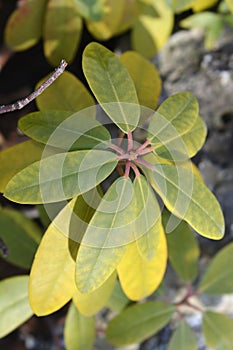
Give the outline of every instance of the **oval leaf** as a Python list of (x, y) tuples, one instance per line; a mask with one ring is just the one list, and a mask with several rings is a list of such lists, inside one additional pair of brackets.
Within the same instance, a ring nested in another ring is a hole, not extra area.
[[(74, 278), (75, 268), (75, 262), (72, 255), (76, 255), (78, 245), (72, 241), (73, 243), (52, 223), (51, 223), (44, 235), (38, 249), (31, 269), (29, 285), (29, 297), (31, 306), (36, 315), (40, 316), (49, 314), (59, 309), (69, 301), (75, 293), (76, 289)], [(63, 217), (63, 220), (69, 222), (71, 217), (67, 218), (66, 211), (61, 211), (59, 215)]]
[(132, 51), (128, 51), (120, 57), (121, 62), (125, 65), (134, 83), (140, 105), (147, 107), (142, 109), (140, 120), (140, 125), (143, 125), (148, 118), (152, 113), (151, 108), (153, 111), (156, 107), (161, 93), (161, 80), (158, 72), (154, 65), (137, 53)]
[(101, 105), (102, 107), (112, 120), (122, 131), (126, 132), (134, 130), (138, 124), (140, 111), (136, 91), (132, 80), (126, 68), (116, 56), (116, 55), (101, 45), (96, 43), (90, 43), (85, 49), (83, 55), (83, 68), (85, 76), (97, 100)]
[(76, 3), (72, 0), (50, 0), (47, 5), (44, 28), (44, 49), (45, 55), (48, 60), (52, 65), (57, 66), (61, 60), (61, 59), (65, 59), (69, 64), (73, 60), (75, 55), (81, 38), (82, 30), (82, 20), (77, 9)]
[(105, 151), (92, 150), (88, 151), (77, 151), (57, 154), (30, 165), (14, 176), (7, 185), (4, 195), (9, 199), (21, 203), (37, 204), (44, 203), (56, 202), (71, 198), (75, 196), (88, 191), (93, 188), (101, 182), (112, 172), (116, 165), (116, 155), (111, 152)]
[(83, 293), (89, 293), (100, 287), (104, 282), (113, 272), (116, 268), (126, 249), (126, 244), (133, 240), (131, 229), (132, 223), (135, 213), (133, 191), (133, 186), (130, 179), (121, 177), (115, 181), (106, 193), (92, 218), (82, 241), (77, 258), (76, 279), (78, 289)]
[[(0, 179), (0, 192), (4, 192), (7, 184), (11, 178), (24, 168), (36, 161), (40, 160), (43, 152), (44, 147), (45, 146), (41, 144), (30, 140), (6, 149), (0, 152), (0, 162), (1, 166)], [(22, 156), (23, 153), (23, 158)]]
[(162, 328), (168, 323), (171, 318), (173, 313), (175, 310), (173, 305), (157, 301), (159, 302), (149, 302), (141, 304), (136, 304), (127, 308), (120, 314), (111, 320), (108, 326), (106, 334), (107, 340), (113, 344), (117, 346), (140, 342), (146, 339), (154, 334)]
[(75, 4), (76, 2), (77, 9), (81, 16), (88, 20), (95, 21), (99, 21), (102, 19), (104, 12), (103, 4), (101, 0), (75, 0)]
[(4, 208), (5, 209), (0, 208), (0, 236), (8, 248), (9, 252), (8, 256), (6, 258), (7, 261), (23, 268), (30, 268), (38, 245), (41, 239), (42, 234), (40, 228), (31, 220), (27, 218), (22, 214), (18, 211), (10, 209)]
[[(169, 260), (173, 268), (179, 276), (181, 278), (186, 282), (190, 282), (196, 278), (198, 271), (198, 260), (200, 252), (198, 243), (193, 231), (189, 228), (188, 224), (183, 221), (181, 221), (177, 227), (171, 232), (166, 235), (168, 248), (168, 254)], [(164, 211), (163, 214), (163, 219), (165, 230), (166, 232), (166, 225), (169, 219), (169, 214)]]
[(191, 132), (194, 125), (198, 117), (198, 103), (195, 97), (190, 92), (181, 92), (170, 97), (164, 101), (152, 117), (148, 127), (148, 139), (153, 146), (156, 153), (161, 157), (171, 160), (184, 160), (189, 158), (188, 142), (186, 146), (183, 136), (189, 131)]
[(106, 148), (111, 137), (106, 128), (89, 115), (88, 110), (79, 111), (78, 113), (73, 114), (67, 111), (51, 111), (37, 112), (32, 113), (20, 119), (18, 126), (23, 133), (37, 141), (56, 147), (70, 151), (70, 150), (89, 149), (98, 147), (99, 148)]
[(40, 39), (42, 35), (42, 30), (43, 20), (47, 2), (47, 0), (33, 0), (35, 1), (28, 0), (23, 1), (11, 15), (8, 20), (7, 24), (5, 28), (5, 41), (7, 45), (11, 48), (16, 51), (26, 50), (36, 44)]
[(79, 312), (73, 303), (70, 306), (66, 317), (64, 331), (65, 344), (67, 350), (92, 350), (95, 338), (95, 322), (94, 318), (85, 317)]
[(169, 211), (179, 218), (184, 220), (200, 234), (205, 237), (213, 239), (221, 239), (224, 234), (224, 218), (219, 204), (215, 197), (199, 178), (192, 173), (192, 170), (185, 167), (165, 164), (158, 165), (154, 165), (154, 171), (147, 171), (151, 184), (161, 197)]
[(154, 292), (161, 282), (164, 275), (166, 269), (167, 257), (167, 249), (165, 235), (161, 226), (160, 231), (161, 232), (157, 232), (158, 238), (156, 238), (156, 246), (153, 259), (147, 260), (141, 255), (138, 249), (137, 241), (132, 243), (128, 245), (127, 250), (119, 264), (117, 269), (122, 287), (125, 293), (129, 299), (134, 300), (139, 300), (148, 296)]
[(230, 243), (225, 247), (215, 256), (211, 262), (200, 283), (198, 290), (202, 293), (206, 293), (212, 295), (218, 295), (230, 293), (233, 293), (233, 281), (231, 277), (233, 273), (233, 266), (231, 263), (233, 255), (233, 243)]
[(90, 316), (94, 315), (102, 309), (106, 304), (113, 290), (116, 280), (116, 273), (114, 272), (100, 287), (91, 293), (87, 293), (83, 294), (81, 293), (77, 290), (74, 296), (73, 297), (73, 301), (77, 308), (82, 314), (86, 316)]
[(168, 350), (194, 350), (198, 350), (197, 341), (195, 334), (191, 328), (190, 328), (186, 322), (182, 321), (178, 327), (175, 331), (169, 343)]
[(0, 303), (0, 338), (4, 337), (10, 333), (30, 318), (33, 314), (28, 299), (28, 276), (17, 276), (15, 277), (8, 278), (0, 282), (0, 296), (1, 294)]
[(146, 8), (135, 24), (132, 31), (131, 37), (133, 49), (137, 51), (141, 54), (147, 58), (153, 57), (156, 53), (159, 50), (163, 47), (170, 35), (172, 31), (173, 27), (173, 14), (170, 8), (164, 0), (152, 0)]
[(206, 311), (203, 316), (203, 332), (207, 346), (213, 348), (218, 349), (231, 350), (233, 342), (233, 320), (227, 315), (214, 312), (210, 311)]
[(144, 260), (148, 261), (154, 258), (157, 253), (157, 247), (160, 241), (163, 230), (161, 219), (161, 211), (157, 200), (153, 191), (146, 178), (142, 174), (139, 178), (135, 178), (134, 183), (134, 187), (136, 207), (136, 219), (134, 227), (134, 235), (139, 252)]
[[(81, 81), (70, 72), (65, 71), (61, 76), (57, 79), (41, 94), (36, 98), (36, 102), (39, 109), (46, 112), (49, 110), (54, 110), (74, 112), (74, 113), (94, 105), (95, 104), (94, 100), (86, 88)], [(37, 84), (37, 88), (48, 79), (48, 75)], [(95, 107), (92, 107), (89, 111), (91, 115), (95, 114)]]

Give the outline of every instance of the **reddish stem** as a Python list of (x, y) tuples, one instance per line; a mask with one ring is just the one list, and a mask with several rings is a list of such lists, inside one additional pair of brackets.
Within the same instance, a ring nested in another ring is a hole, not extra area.
[(136, 153), (140, 154), (137, 152), (139, 152), (145, 148), (150, 145), (150, 144), (149, 140), (146, 140), (143, 144), (136, 149)]
[(129, 160), (126, 161), (125, 171), (125, 175), (124, 175), (127, 179), (129, 176), (129, 175), (131, 164)]
[(125, 153), (123, 149), (117, 145), (110, 142), (108, 145), (109, 148), (116, 151), (117, 152), (122, 155)]
[(142, 150), (141, 150), (138, 151), (137, 149), (136, 153), (139, 155), (143, 155), (153, 152), (154, 148), (152, 147), (148, 147)]
[(130, 130), (127, 135), (128, 139), (128, 152), (132, 151), (133, 147), (133, 138), (132, 133)]
[(132, 161), (130, 165), (134, 172), (137, 178), (140, 178), (141, 175), (137, 167), (134, 163), (132, 163)]
[(125, 175), (123, 170), (120, 164), (117, 164), (116, 169), (118, 172), (120, 176), (124, 176)]
[(148, 168), (153, 171), (154, 171), (154, 166), (148, 162), (140, 158), (137, 158), (136, 161), (136, 163), (140, 164)]

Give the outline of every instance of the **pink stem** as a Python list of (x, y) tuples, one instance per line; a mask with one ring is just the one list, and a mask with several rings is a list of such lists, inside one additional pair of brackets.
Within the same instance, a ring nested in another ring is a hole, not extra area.
[(148, 146), (149, 144), (150, 146), (150, 144), (149, 140), (146, 140), (141, 146), (136, 149), (136, 153), (140, 152), (142, 150)]
[(153, 152), (154, 148), (152, 147), (148, 147), (142, 150), (141, 150), (138, 151), (137, 149), (136, 153), (139, 155), (143, 155)]
[(114, 144), (110, 142), (108, 145), (108, 147), (114, 150), (120, 154), (123, 155), (125, 153), (123, 149), (115, 144)]
[(154, 171), (154, 166), (148, 162), (140, 158), (137, 158), (136, 161), (136, 163), (140, 164), (148, 168), (153, 171)]
[(125, 177), (128, 178), (129, 176), (130, 169), (131, 165), (131, 163), (128, 159), (126, 162), (125, 171)]
[(137, 178), (140, 178), (141, 175), (136, 165), (132, 163), (130, 164), (132, 165), (130, 165), (134, 172)]
[(133, 147), (133, 140), (132, 133), (133, 132), (129, 131), (127, 136), (128, 138), (128, 152), (132, 151)]

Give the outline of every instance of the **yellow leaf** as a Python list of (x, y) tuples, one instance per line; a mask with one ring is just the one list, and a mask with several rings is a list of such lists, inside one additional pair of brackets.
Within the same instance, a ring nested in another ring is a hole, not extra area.
[(138, 20), (135, 24), (132, 31), (132, 45), (134, 49), (143, 55), (148, 58), (153, 57), (156, 53), (159, 50), (163, 47), (170, 35), (173, 27), (173, 15), (172, 11), (169, 7), (164, 0), (153, 0), (150, 6), (146, 8), (146, 13), (141, 15)]
[(192, 8), (194, 12), (199, 12), (209, 8), (215, 5), (218, 1), (219, 0), (204, 0), (206, 1), (200, 0), (195, 0), (193, 4), (192, 3)]
[[(32, 267), (29, 283), (29, 298), (32, 309), (38, 316), (47, 315), (59, 309), (69, 301), (76, 291), (76, 287), (74, 278), (75, 274), (75, 262), (73, 259), (76, 255), (78, 244), (72, 241), (59, 231), (57, 227), (52, 224), (50, 224), (42, 239), (41, 243), (37, 251)], [(57, 215), (62, 216), (66, 210), (63, 210)], [(64, 214), (64, 220), (68, 220), (67, 219)]]
[(161, 91), (161, 80), (158, 72), (154, 65), (147, 60), (139, 54), (133, 51), (128, 51), (120, 57), (121, 62), (125, 65), (128, 70), (130, 75), (133, 80), (135, 86), (139, 101), (140, 105), (147, 107), (151, 109), (155, 109), (158, 103), (159, 98)]
[(116, 278), (116, 272), (114, 272), (99, 288), (94, 291), (90, 293), (84, 293), (86, 294), (80, 293), (77, 289), (77, 291), (73, 297), (73, 301), (76, 306), (81, 313), (86, 316), (90, 316), (94, 315), (103, 308), (106, 304), (113, 290), (115, 284)]
[(148, 261), (143, 258), (138, 250), (137, 242), (134, 242), (127, 246), (127, 250), (120, 263), (117, 268), (117, 269), (122, 287), (126, 295), (132, 300), (139, 300), (143, 298), (148, 296), (154, 292), (161, 282), (164, 275), (166, 269), (167, 257), (167, 251), (166, 240), (164, 232), (162, 228), (161, 228), (159, 241), (157, 247), (155, 256), (152, 260)]

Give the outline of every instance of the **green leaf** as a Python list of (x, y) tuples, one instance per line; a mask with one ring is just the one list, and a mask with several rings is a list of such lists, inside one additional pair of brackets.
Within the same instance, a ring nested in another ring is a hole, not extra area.
[(79, 290), (83, 293), (89, 293), (100, 287), (109, 276), (113, 273), (126, 250), (126, 244), (133, 240), (133, 234), (131, 230), (132, 225), (135, 215), (133, 186), (130, 179), (122, 177), (117, 179), (107, 191), (91, 220), (83, 239), (78, 253), (76, 265), (76, 282)]
[[(189, 228), (188, 224), (183, 221), (181, 221), (175, 229), (171, 232), (166, 235), (168, 248), (168, 254), (169, 260), (172, 266), (176, 272), (186, 283), (190, 282), (196, 278), (198, 271), (198, 260), (200, 252), (198, 243), (193, 231)], [(165, 231), (166, 231), (166, 225), (169, 219), (169, 214), (165, 210), (163, 213), (163, 219)]]
[(90, 293), (84, 293), (86, 294), (80, 293), (78, 289), (73, 297), (73, 301), (77, 308), (82, 314), (86, 316), (90, 316), (94, 315), (102, 309), (106, 304), (113, 290), (116, 280), (116, 272), (113, 272), (113, 273), (99, 288), (94, 291)]
[[(217, 0), (204, 0), (206, 1), (200, 0), (195, 0), (194, 2), (193, 0), (192, 8), (194, 12), (199, 12), (211, 7), (212, 7), (219, 1)], [(225, 0), (227, 1), (229, 0)]]
[(198, 349), (197, 342), (195, 335), (195, 334), (192, 329), (188, 326), (186, 322), (182, 321), (178, 327), (173, 334), (168, 346), (168, 350), (193, 350), (197, 350)]
[(212, 295), (218, 295), (230, 293), (233, 293), (233, 281), (231, 277), (233, 272), (233, 265), (231, 264), (233, 253), (233, 243), (229, 243), (226, 247), (222, 248), (220, 252), (215, 256), (211, 262), (200, 283), (198, 290), (202, 293), (206, 293)]
[(210, 311), (206, 311), (203, 316), (203, 332), (207, 346), (212, 348), (226, 350), (231, 350), (233, 342), (233, 320), (227, 315), (214, 312)]
[[(149, 111), (151, 115), (151, 109), (155, 109), (158, 103), (159, 98), (161, 93), (161, 80), (158, 72), (154, 65), (147, 60), (142, 56), (135, 52), (131, 51), (126, 51), (120, 58), (121, 62), (125, 65), (134, 83), (140, 105), (148, 108), (147, 115), (147, 119), (149, 116)], [(140, 125), (144, 124), (144, 120), (140, 116)]]
[(175, 13), (180, 13), (189, 9), (190, 9), (195, 1), (196, 0), (168, 0), (168, 1), (172, 8)]
[[(44, 147), (45, 146), (41, 144), (30, 140), (6, 149), (0, 152), (0, 162), (1, 166), (0, 179), (0, 192), (4, 192), (7, 184), (12, 177), (24, 168), (36, 161), (40, 160), (43, 152)], [(23, 153), (23, 158), (22, 156)]]
[(140, 16), (138, 20), (135, 24), (132, 31), (131, 36), (132, 45), (133, 49), (137, 51), (145, 57), (150, 58), (154, 56), (164, 45), (172, 32), (174, 19), (173, 18), (173, 14), (170, 8), (164, 0), (152, 0), (150, 5), (146, 7), (145, 12)]
[(206, 49), (211, 49), (214, 45), (221, 34), (224, 26), (223, 18), (219, 14), (207, 11), (205, 12), (198, 13), (188, 17), (180, 22), (180, 25), (184, 28), (203, 28), (205, 31), (205, 45)]
[(157, 200), (152, 189), (147, 180), (142, 174), (139, 178), (135, 178), (134, 183), (134, 188), (136, 204), (136, 218), (134, 229), (134, 235), (138, 249), (138, 251), (141, 255), (143, 259), (147, 261), (153, 259), (157, 255), (157, 251), (158, 245), (161, 239), (161, 233), (163, 230), (161, 219), (161, 211)]
[(157, 232), (156, 243), (154, 250), (154, 257), (149, 260), (145, 259), (142, 255), (138, 248), (138, 241), (132, 243), (127, 246), (127, 250), (120, 262), (117, 268), (118, 275), (123, 289), (128, 298), (132, 300), (139, 300), (143, 298), (147, 297), (153, 293), (158, 287), (163, 279), (167, 264), (167, 248), (166, 241), (163, 229), (161, 227), (159, 232)]
[(30, 268), (33, 260), (34, 255), (41, 238), (42, 233), (39, 227), (31, 220), (25, 217), (24, 215), (17, 211), (12, 209), (2, 208), (0, 206), (0, 236), (4, 241), (9, 250), (9, 255), (5, 259), (11, 263), (24, 268)]
[(158, 193), (169, 211), (179, 218), (185, 221), (200, 234), (205, 237), (212, 239), (221, 239), (224, 234), (224, 218), (219, 203), (211, 192), (197, 176), (192, 173), (191, 162), (189, 168), (170, 164), (157, 164), (153, 165), (154, 170), (149, 172), (145, 170), (148, 176), (152, 186)]
[(126, 68), (116, 55), (98, 43), (90, 43), (85, 49), (83, 55), (83, 68), (85, 76), (97, 100), (113, 122), (117, 124), (120, 129), (125, 132), (132, 131), (137, 127), (139, 119), (140, 109), (135, 88), (132, 80)]
[(21, 203), (35, 204), (57, 202), (62, 200), (71, 198), (75, 196), (88, 191), (93, 188), (101, 182), (112, 172), (116, 165), (116, 155), (111, 152), (96, 150), (88, 151), (76, 151), (65, 153), (61, 153), (41, 160), (30, 165), (14, 176), (7, 185), (4, 195), (9, 199)]
[(0, 303), (0, 338), (4, 337), (10, 333), (30, 318), (33, 314), (28, 301), (28, 276), (17, 276), (15, 277), (8, 278), (0, 282), (0, 296), (1, 294)]
[[(154, 114), (148, 126), (148, 139), (153, 146), (156, 153), (161, 157), (171, 160), (184, 160), (190, 158), (190, 153), (193, 154), (193, 148), (196, 150), (192, 143), (189, 141), (185, 142), (189, 137), (192, 132), (192, 128), (194, 127), (198, 117), (198, 103), (195, 97), (190, 92), (182, 92), (174, 95), (165, 100)], [(186, 136), (186, 139), (182, 138)]]
[(129, 302), (129, 300), (124, 293), (118, 280), (116, 280), (115, 285), (115, 286), (111, 295), (106, 304), (106, 308), (107, 307), (111, 310), (117, 313), (121, 312), (126, 306)]
[[(83, 84), (79, 79), (69, 72), (66, 71), (57, 79), (41, 94), (36, 98), (36, 102), (39, 109), (46, 112), (49, 110), (69, 111), (71, 114), (84, 109), (92, 106), (89, 110), (90, 115), (95, 116), (95, 104), (94, 100), (86, 88)], [(49, 76), (47, 76), (37, 83), (37, 89)]]
[(71, 63), (75, 57), (81, 37), (82, 31), (82, 20), (80, 16), (76, 5), (73, 0), (50, 0), (47, 5), (44, 27), (44, 49), (45, 55), (48, 60), (52, 65), (56, 66), (60, 63), (61, 59), (65, 59), (67, 62)]
[(42, 28), (44, 15), (47, 1), (45, 0), (36, 0), (32, 1), (30, 0), (24, 0), (11, 15), (8, 20), (5, 29), (5, 42), (9, 47), (15, 51), (25, 50), (31, 47), (37, 43), (40, 39), (42, 35)]
[(98, 147), (103, 148), (108, 147), (108, 142), (112, 138), (106, 128), (89, 115), (89, 110), (83, 110), (73, 114), (67, 111), (50, 111), (38, 112), (31, 113), (20, 119), (18, 126), (23, 133), (37, 141), (51, 146), (58, 147), (69, 151), (70, 150), (89, 149)]
[[(44, 234), (44, 235), (38, 249), (31, 269), (29, 285), (29, 297), (31, 306), (36, 315), (40, 316), (47, 315), (59, 309), (67, 303), (73, 296), (76, 290), (74, 278), (75, 268), (75, 262), (73, 258), (77, 255), (78, 244), (72, 241), (61, 232), (61, 227), (52, 222)], [(68, 217), (66, 206), (58, 215), (63, 222), (69, 223), (72, 211), (70, 209)], [(73, 207), (76, 199), (72, 200), (69, 205), (69, 206)]]
[(75, 0), (75, 4), (76, 2), (77, 9), (81, 16), (88, 20), (95, 21), (99, 21), (102, 19), (104, 12), (103, 4), (101, 0)]
[(231, 0), (225, 0), (231, 12), (232, 14), (233, 12), (233, 1)]
[(109, 322), (106, 334), (107, 340), (114, 345), (119, 346), (134, 343), (138, 343), (146, 339), (154, 334), (162, 328), (168, 323), (171, 318), (174, 311), (174, 306), (163, 302), (155, 301), (157, 302), (148, 302), (141, 304), (136, 304), (127, 308)]
[(66, 318), (64, 331), (65, 345), (67, 350), (92, 350), (95, 338), (95, 321), (93, 317), (89, 318), (82, 315), (77, 309), (73, 303), (72, 303), (69, 308)]
[(132, 27), (139, 14), (139, 6), (138, 1), (133, 1), (127, 2), (124, 0), (118, 0), (117, 2), (114, 0), (104, 0), (104, 11), (102, 20), (97, 22), (95, 21), (87, 21), (87, 26), (88, 30), (92, 35), (92, 36), (100, 41), (107, 40), (126, 31), (127, 30)]

